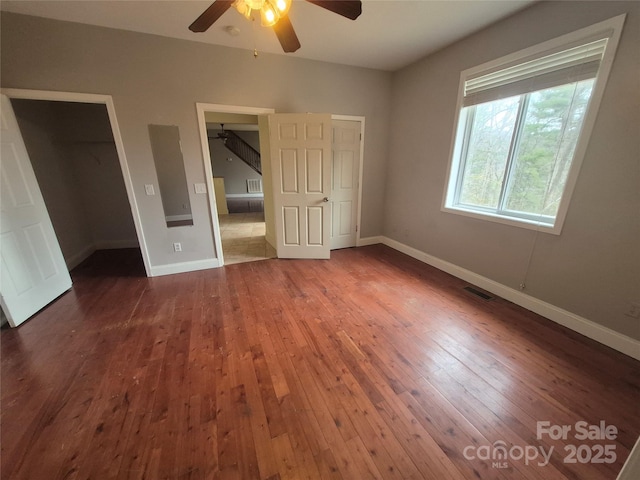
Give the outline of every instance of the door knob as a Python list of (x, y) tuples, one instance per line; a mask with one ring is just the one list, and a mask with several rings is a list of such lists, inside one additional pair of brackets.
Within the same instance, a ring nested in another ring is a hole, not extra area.
[(323, 202), (329, 202), (329, 198), (328, 197), (324, 197), (323, 200)]

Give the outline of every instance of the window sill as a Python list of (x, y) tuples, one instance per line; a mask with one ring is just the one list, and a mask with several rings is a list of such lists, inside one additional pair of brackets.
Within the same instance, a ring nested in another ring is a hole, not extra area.
[(480, 212), (475, 210), (467, 209), (457, 206), (443, 206), (441, 210), (444, 212), (474, 218), (480, 220), (526, 229), (539, 231), (556, 235), (560, 235), (562, 227), (557, 218), (554, 226), (547, 223), (542, 223), (532, 220), (505, 216), (488, 212)]

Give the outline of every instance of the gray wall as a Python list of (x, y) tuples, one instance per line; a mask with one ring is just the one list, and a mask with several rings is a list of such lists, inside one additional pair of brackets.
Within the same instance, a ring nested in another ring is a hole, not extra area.
[(70, 269), (97, 248), (114, 248), (134, 246), (138, 243), (115, 147), (105, 106), (99, 105), (23, 100), (13, 100), (13, 105), (34, 170), (65, 259)]
[[(209, 140), (209, 145), (212, 163), (212, 168), (214, 177), (224, 177), (225, 190), (226, 194), (247, 194), (246, 179), (260, 179), (263, 177), (255, 171), (224, 146), (223, 141), (214, 139), (220, 129), (209, 130), (211, 136)], [(247, 131), (236, 131), (235, 133), (248, 143), (251, 146), (259, 152), (260, 151), (259, 140), (259, 132)], [(233, 161), (227, 161), (230, 157)]]
[[(2, 87), (112, 94), (153, 266), (214, 256), (205, 196), (194, 196), (192, 184), (204, 178), (194, 102), (202, 102), (275, 108), (279, 112), (323, 112), (366, 116), (362, 237), (384, 235), (513, 288), (526, 279), (526, 293), (635, 338), (640, 338), (638, 321), (623, 315), (629, 301), (639, 301), (640, 175), (638, 71), (639, 17), (638, 2), (541, 2), (394, 74), (264, 54), (254, 59), (250, 52), (160, 37), (2, 13)], [(562, 234), (555, 236), (441, 212), (440, 208), (448, 162), (460, 71), (624, 12), (630, 12)], [(144, 183), (156, 183), (147, 130), (148, 123), (175, 124), (180, 127), (195, 224), (192, 228), (166, 229), (159, 198), (144, 196)], [(175, 255), (170, 247), (173, 241), (182, 241), (185, 252)]]
[(14, 100), (12, 103), (32, 164), (64, 257), (69, 267), (73, 268), (77, 258), (81, 257), (92, 248), (93, 242), (91, 228), (87, 217), (81, 192), (78, 186), (78, 179), (68, 150), (60, 140), (61, 136), (58, 123), (50, 102), (41, 102)]
[[(640, 301), (640, 150), (638, 126), (640, 122), (639, 87), (639, 2), (572, 2), (542, 2), (434, 54), (394, 74), (392, 90), (392, 120), (387, 174), (384, 235), (515, 289), (523, 281), (527, 282), (525, 293), (635, 338), (640, 338), (639, 321), (623, 315), (630, 301)], [(561, 236), (552, 235), (441, 212), (440, 208), (446, 180), (460, 71), (625, 12), (629, 14)], [(531, 253), (531, 265), (526, 268)]]
[[(367, 236), (381, 234), (391, 77), (390, 73), (261, 53), (257, 59), (248, 51), (162, 37), (6, 13), (2, 12), (1, 47), (2, 87), (96, 93), (112, 95), (139, 208), (152, 266), (207, 259), (215, 256), (206, 195), (193, 195), (193, 184), (205, 181), (195, 102), (275, 108), (279, 112), (318, 112), (365, 116), (367, 123), (363, 192), (362, 235)], [(157, 184), (147, 129), (148, 124), (177, 125), (180, 129), (194, 220), (194, 227), (166, 228), (159, 195), (145, 196), (144, 184)], [(183, 252), (173, 253), (172, 242), (182, 242)]]

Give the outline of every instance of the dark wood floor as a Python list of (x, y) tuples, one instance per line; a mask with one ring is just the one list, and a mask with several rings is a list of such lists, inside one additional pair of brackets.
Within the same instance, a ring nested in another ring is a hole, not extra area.
[[(614, 479), (640, 432), (640, 363), (500, 299), (485, 301), (463, 290), (465, 283), (382, 246), (334, 251), (330, 261), (269, 260), (173, 276), (146, 279), (137, 252), (100, 252), (73, 272), (74, 288), (20, 328), (1, 332), (2, 393), (1, 472), (3, 479), (295, 479), (312, 478), (335, 479)], [(574, 426), (579, 421), (617, 426), (616, 440), (576, 441)], [(614, 463), (567, 463), (566, 444), (582, 448), (579, 459), (598, 457), (598, 445), (615, 455)], [(573, 426), (567, 440), (537, 439), (537, 421)], [(519, 457), (522, 452), (555, 448), (546, 467)], [(502, 444), (509, 450), (505, 460), (480, 459)]]
[(227, 198), (227, 207), (230, 214), (243, 213), (256, 213), (264, 211), (264, 202), (263, 198)]

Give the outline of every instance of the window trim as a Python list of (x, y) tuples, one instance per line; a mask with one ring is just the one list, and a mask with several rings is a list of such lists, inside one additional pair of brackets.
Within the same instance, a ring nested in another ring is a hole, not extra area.
[[(455, 214), (492, 222), (541, 231), (557, 235), (561, 233), (580, 169), (585, 155), (619, 42), (626, 13), (601, 22), (507, 55), (461, 72), (447, 174), (441, 209), (442, 212)], [(608, 41), (595, 82), (589, 104), (575, 150), (572, 164), (567, 177), (563, 194), (554, 223), (543, 223), (540, 219), (532, 220), (525, 218), (502, 215), (493, 211), (482, 212), (479, 208), (466, 208), (455, 203), (460, 191), (460, 171), (464, 162), (460, 161), (464, 150), (465, 129), (469, 127), (468, 110), (463, 109), (465, 82), (471, 78), (516, 64), (525, 62), (529, 59), (553, 53), (582, 43), (606, 37)]]

